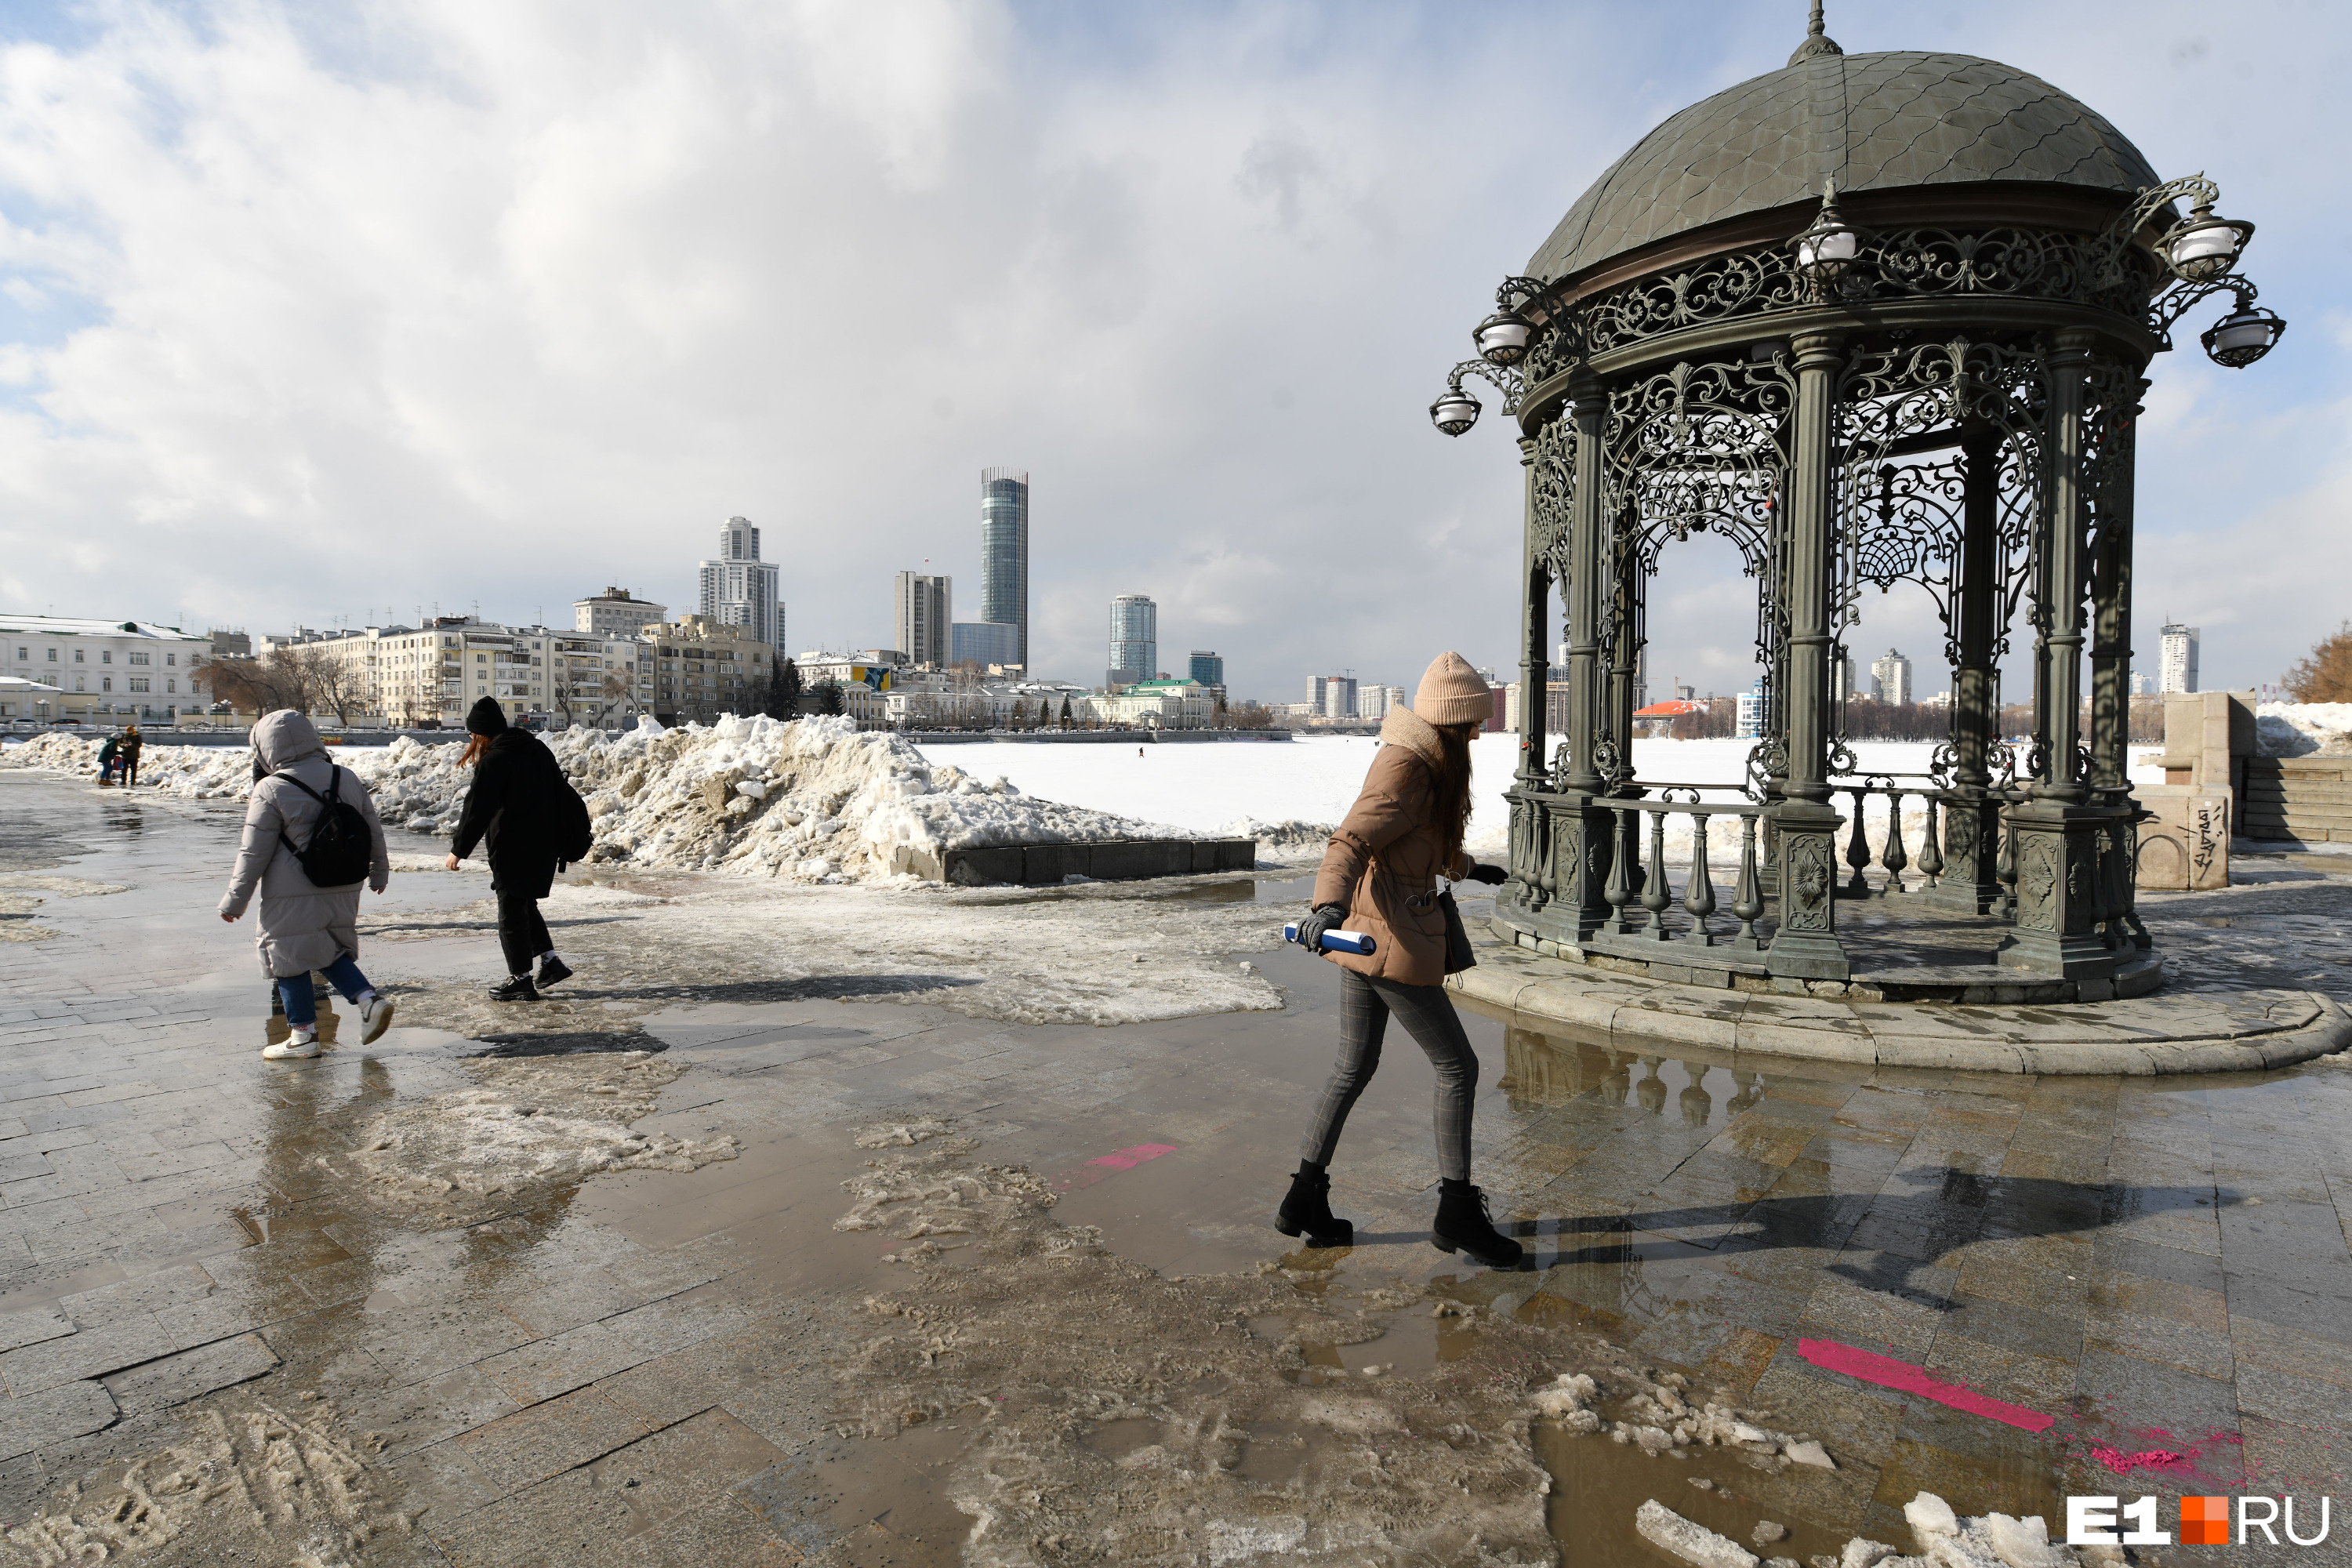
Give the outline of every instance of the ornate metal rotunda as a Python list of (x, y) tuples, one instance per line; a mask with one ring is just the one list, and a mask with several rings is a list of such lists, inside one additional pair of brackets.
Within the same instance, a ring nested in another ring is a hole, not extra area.
[[(1838, 931), (1841, 902), (1899, 895), (1924, 910), (1983, 922), (2000, 965), (2085, 1000), (2153, 986), (2158, 961), (2134, 906), (2137, 822), (2127, 764), (2135, 421), (2147, 366), (2189, 309), (2218, 293), (2235, 302), (2200, 340), (2213, 360), (2239, 368), (2263, 355), (2284, 330), (2236, 267), (2252, 225), (2212, 216), (2220, 192), (2201, 175), (2166, 182), (2109, 122), (2071, 96), (2009, 65), (1936, 52), (1847, 55), (1824, 35), (1819, 8), (1790, 63), (1668, 118), (1605, 172), (1499, 296), (1431, 416), (1451, 436), (1478, 416), (1465, 375), (1487, 379), (1518, 421), (1526, 483), (1523, 742), (1498, 922), (1542, 952), (1802, 981), (1847, 980), (1859, 962)], [(1638, 778), (1631, 746), (1647, 587), (1664, 552), (1702, 531), (1730, 541), (1757, 585), (1758, 739), (1738, 785)], [(1935, 596), (1955, 673), (1950, 737), (1924, 774), (1858, 774), (1831, 676), (1864, 588), (1902, 579)], [(2031, 633), (2034, 732), (2020, 743), (1998, 735), (1997, 671), (2013, 624)], [(1553, 674), (1548, 608), (1556, 587), (1565, 605), (1565, 670)], [(1904, 799), (1925, 803), (1927, 831), (1915, 862), (1903, 841)], [(1692, 851), (1678, 895), (1666, 868), (1668, 826)], [(1564, 734), (1547, 740), (1547, 695), (1563, 687)]]

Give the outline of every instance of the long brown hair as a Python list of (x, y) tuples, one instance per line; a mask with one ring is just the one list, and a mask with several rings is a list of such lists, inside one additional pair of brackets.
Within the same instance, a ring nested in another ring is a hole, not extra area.
[(462, 768), (475, 764), (485, 752), (493, 737), (486, 734), (477, 732), (470, 735), (467, 745), (458, 760), (457, 765)]
[(1433, 769), (1434, 787), (1433, 814), (1443, 839), (1443, 865), (1451, 867), (1461, 851), (1472, 809), (1470, 742), (1481, 725), (1475, 722), (1435, 727), (1440, 750), (1440, 763)]

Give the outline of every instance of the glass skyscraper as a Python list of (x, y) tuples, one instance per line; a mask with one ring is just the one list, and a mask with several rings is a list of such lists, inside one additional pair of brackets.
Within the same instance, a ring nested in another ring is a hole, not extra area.
[(1125, 684), (1152, 679), (1158, 672), (1156, 604), (1149, 595), (1131, 595), (1114, 597), (1109, 605), (1109, 620), (1108, 683)]
[(1013, 626), (1018, 662), (1025, 668), (1029, 662), (1030, 477), (1027, 471), (992, 467), (982, 471), (982, 621)]
[(1225, 685), (1224, 661), (1215, 650), (1192, 650), (1189, 657), (1188, 675), (1191, 680), (1204, 687), (1222, 688)]

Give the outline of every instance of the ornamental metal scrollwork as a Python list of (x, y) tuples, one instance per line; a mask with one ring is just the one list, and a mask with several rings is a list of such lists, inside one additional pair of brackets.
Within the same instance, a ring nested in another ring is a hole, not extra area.
[[(1840, 302), (1962, 296), (2013, 298), (2095, 304), (2138, 318), (2170, 274), (2144, 246), (2116, 249), (2109, 237), (2005, 226), (1977, 231), (1929, 226), (1883, 231), (1866, 238), (1836, 289)], [(1582, 328), (1581, 355), (1594, 356), (1712, 322), (1797, 310), (1819, 301), (1796, 268), (1785, 240), (1701, 259), (1682, 271), (1636, 279), (1579, 301), (1572, 317)], [(1564, 358), (1538, 373), (1530, 351), (1531, 384), (1564, 367)], [(2199, 287), (2198, 298), (2242, 280)]]
[(1633, 776), (1633, 769), (1613, 739), (1604, 736), (1595, 742), (1593, 749), (1593, 770), (1612, 791), (1619, 788)]
[(1557, 416), (1537, 430), (1531, 464), (1530, 554), (1545, 565), (1553, 582), (1565, 584), (1568, 577), (1570, 527), (1573, 511), (1575, 430), (1570, 421)]
[[(1655, 572), (1664, 543), (1712, 531), (1739, 550), (1744, 574), (1769, 585), (1759, 596), (1757, 644), (1759, 665), (1772, 668), (1781, 607), (1769, 587), (1777, 543), (1777, 500), (1790, 462), (1783, 442), (1793, 417), (1796, 377), (1782, 355), (1766, 361), (1685, 362), (1610, 392), (1603, 421), (1601, 506), (1608, 521), (1612, 580), (1622, 586)], [(1613, 653), (1643, 642), (1639, 593), (1622, 608), (1604, 606), (1606, 645)]]
[(1911, 581), (1929, 593), (1946, 631), (1948, 662), (1957, 666), (1962, 661), (1956, 610), (1957, 568), (1964, 526), (1965, 464), (1959, 458), (1938, 462), (1880, 466), (1867, 521), (1853, 530), (1853, 574), (1856, 585), (1874, 585), (1885, 595), (1896, 581)]
[(1749, 750), (1745, 760), (1746, 786), (1743, 793), (1751, 801), (1760, 804), (1768, 799), (1773, 780), (1786, 778), (1789, 766), (1786, 748), (1780, 740), (1768, 738), (1759, 741)]

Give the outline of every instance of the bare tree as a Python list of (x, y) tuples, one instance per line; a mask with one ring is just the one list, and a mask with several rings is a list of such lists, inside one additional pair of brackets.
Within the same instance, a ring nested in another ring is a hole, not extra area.
[(2352, 701), (2352, 622), (2346, 622), (2336, 632), (2319, 641), (2286, 675), (2284, 684), (2290, 696), (2298, 703), (2336, 703)]
[(300, 646), (282, 650), (306, 692), (308, 705), (303, 711), (318, 710), (333, 713), (339, 723), (348, 727), (353, 714), (366, 711), (371, 700), (370, 683), (361, 667), (323, 647)]

